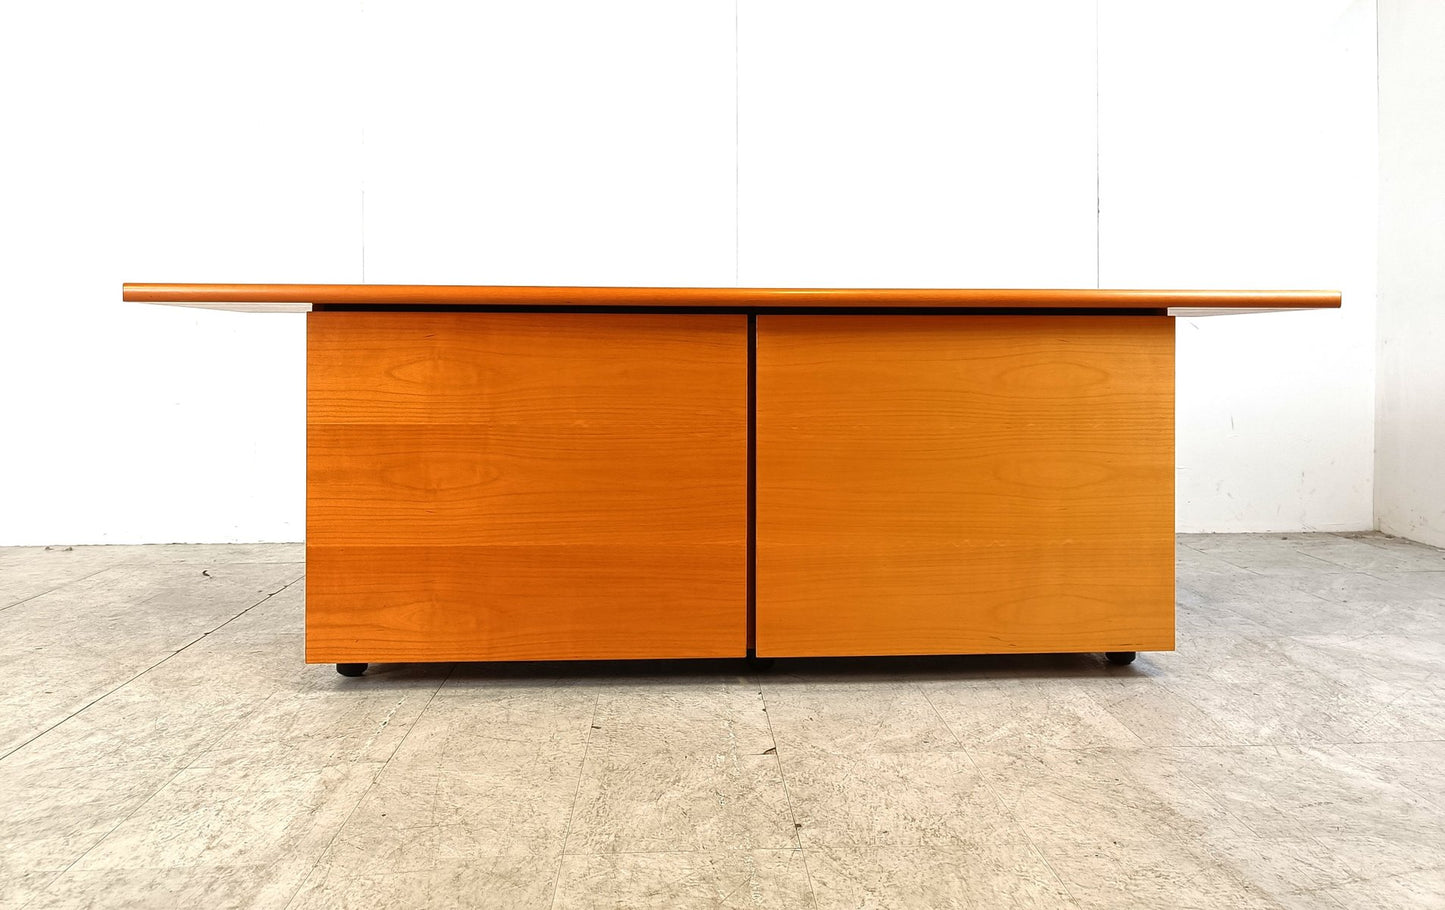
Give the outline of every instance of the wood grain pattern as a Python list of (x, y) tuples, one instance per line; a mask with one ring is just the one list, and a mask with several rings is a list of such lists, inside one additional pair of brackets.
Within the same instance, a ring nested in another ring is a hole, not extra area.
[(314, 312), (308, 316), (308, 495), (307, 660), (322, 662), (740, 656), (745, 650), (747, 355), (746, 316), (720, 315)]
[(1291, 290), (1156, 290), (1122, 289), (742, 288), (587, 287), (507, 286), (126, 283), (123, 287), (123, 299), (128, 301), (250, 309), (260, 306), (367, 307), (371, 306), (432, 308), (464, 306), (555, 307), (664, 307), (668, 308), (727, 307), (755, 310), (804, 307), (835, 308), (1090, 309), (1169, 310), (1178, 316), (1340, 307), (1339, 291)]
[(1173, 648), (1173, 325), (1167, 317), (763, 316), (757, 318), (757, 652), (763, 656), (1165, 650)]

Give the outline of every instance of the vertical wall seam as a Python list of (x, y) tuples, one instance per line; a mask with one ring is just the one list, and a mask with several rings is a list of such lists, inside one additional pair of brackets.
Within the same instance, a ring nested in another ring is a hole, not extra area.
[[(366, 99), (364, 78), (358, 78), (358, 99), (357, 110), (359, 121), (360, 142), (358, 166), (358, 178), (360, 202), (360, 280), (363, 285), (366, 281), (366, 216), (365, 181), (366, 159), (365, 155), (366, 135)], [(365, 17), (366, 7), (365, 0), (358, 0), (358, 62), (364, 58), (365, 45)], [(361, 77), (359, 68), (356, 76)]]
[(1095, 136), (1096, 208), (1095, 213), (1096, 229), (1095, 233), (1096, 247), (1096, 288), (1101, 288), (1101, 212), (1100, 97), (1100, 7), (1103, 0), (1095, 0)]
[(1381, 81), (1380, 2), (1373, 2), (1375, 45), (1376, 140), (1375, 148), (1376, 212), (1374, 279), (1375, 293), (1373, 403), (1372, 437), (1370, 469), (1371, 530), (1383, 531), (1381, 499), (1381, 429), (1383, 377), (1385, 356), (1382, 343), (1383, 289), (1384, 283), (1381, 279), (1380, 252), (1383, 229), (1383, 215), (1384, 183), (1382, 179), (1383, 141), (1383, 118)]

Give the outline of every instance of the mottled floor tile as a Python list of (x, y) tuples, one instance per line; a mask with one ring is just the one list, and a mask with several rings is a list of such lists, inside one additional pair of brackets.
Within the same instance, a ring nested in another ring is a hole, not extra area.
[(495, 852), (475, 853), (462, 862), (422, 870), (382, 874), (367, 874), (348, 867), (338, 868), (325, 863), (317, 866), (287, 910), (380, 910), (384, 908), (420, 908), (430, 910), (545, 910), (552, 906), (559, 860), (555, 852), (538, 852), (532, 844), (521, 843)]
[(244, 564), (171, 565), (159, 567), (126, 565), (113, 567), (0, 612), (0, 632), (5, 636), (0, 651), (6, 655), (45, 648), (83, 645), (102, 652), (133, 652), (139, 649), (159, 656), (179, 648), (298, 580), (305, 570), (301, 564)]
[[(1170, 683), (1153, 679), (1139, 679), (1107, 689), (1093, 689), (1089, 692), (1105, 709), (1137, 738), (1138, 743), (1151, 747), (1178, 745), (1223, 745), (1235, 740), (1229, 728), (1219, 723), (1187, 696), (1188, 686), (1182, 686), (1177, 692)], [(1113, 742), (1100, 745), (1129, 746), (1127, 741), (1116, 738)]]
[(1039, 852), (1026, 843), (984, 843), (961, 848), (907, 847), (823, 847), (807, 849), (808, 867), (819, 910), (866, 908), (909, 910), (939, 910), (943, 908), (1021, 908), (1048, 910), (1078, 906)]
[(207, 635), (137, 679), (132, 685), (144, 684), (168, 691), (176, 698), (201, 697), (215, 689), (257, 704), (273, 694), (319, 694), (371, 696), (379, 689), (419, 688), (432, 692), (451, 670), (450, 664), (396, 664), (372, 665), (363, 678), (345, 678), (336, 673), (333, 664), (305, 664), (304, 633), (259, 633), (231, 636), (221, 634)]
[(380, 687), (363, 694), (273, 694), (207, 745), (190, 763), (192, 768), (225, 767), (243, 773), (251, 769), (273, 770), (277, 769), (314, 770), (337, 765), (388, 761), (432, 697), (432, 689), (417, 687), (395, 689)]
[[(1389, 780), (1402, 785), (1439, 808), (1445, 815), (1445, 738), (1421, 742), (1397, 742), (1382, 744), (1341, 744), (1328, 747), (1326, 751), (1341, 754), (1354, 765), (1364, 769), (1379, 779)], [(1445, 839), (1441, 839), (1442, 857), (1445, 857)], [(1441, 834), (1445, 837), (1445, 825)]]
[(538, 690), (512, 688), (464, 699), (433, 699), (411, 726), (388, 763), (330, 846), (323, 862), (336, 874), (348, 869), (355, 876), (418, 872), (464, 862), (469, 855), (500, 853), (510, 844), (526, 843), (535, 852), (561, 853), (580, 775), (596, 694), (576, 689)]
[(86, 769), (96, 771), (157, 769), (175, 771), (183, 769), (258, 706), (241, 698), (183, 699), (131, 684), (110, 693), (5, 757), (5, 768)]
[(69, 871), (56, 878), (25, 910), (195, 910), (284, 910), (295, 893), (301, 870), (293, 864), (251, 866), (163, 868), (159, 869), (115, 869), (100, 871)]
[[(814, 683), (785, 679), (765, 680), (762, 691), (773, 733), (780, 749), (787, 753), (797, 749), (823, 750), (843, 754), (954, 750), (960, 746), (927, 696), (916, 683)], [(968, 691), (969, 683), (957, 683), (961, 691)]]
[[(1302, 578), (1313, 578), (1336, 567), (1322, 563), (1319, 571), (1301, 575), (1263, 575), (1241, 570), (1236, 575), (1202, 578), (1197, 576), (1184, 579), (1180, 587), (1195, 594), (1194, 603), (1207, 603), (1215, 606), (1249, 608), (1262, 605), (1266, 607), (1290, 603), (1304, 604), (1304, 610), (1323, 602), (1327, 599), (1302, 588), (1300, 582)], [(1259, 621), (1256, 615), (1245, 613), (1250, 618)]]
[(777, 756), (724, 748), (670, 748), (638, 741), (633, 748), (610, 747), (589, 752), (584, 764), (566, 846), (569, 853), (603, 853), (785, 849), (798, 845)]
[(1228, 654), (1185, 652), (1189, 645), (1181, 643), (1181, 651), (1170, 663), (1173, 675), (1164, 684), (1197, 706), (1235, 744), (1297, 744), (1357, 741), (1359, 729), (1407, 691), (1411, 684), (1403, 680), (1384, 680), (1362, 671), (1358, 665), (1295, 640), (1280, 638), (1269, 640), (1237, 640)]
[[(413, 725), (392, 763), (416, 763), (441, 768), (465, 768), (483, 765), (525, 767), (527, 763), (553, 759), (580, 764), (589, 739), (596, 710), (597, 692), (582, 687), (561, 687), (542, 684), (476, 691), (467, 697), (443, 697), (444, 686)], [(352, 697), (365, 697), (368, 686), (355, 687)], [(412, 686), (410, 679), (401, 685)]]
[(705, 752), (727, 750), (746, 755), (760, 755), (774, 745), (767, 711), (758, 685), (745, 681), (702, 681), (690, 684), (666, 683), (637, 686), (624, 683), (595, 686), (597, 705), (593, 722), (592, 746), (594, 750), (692, 748)]
[(555, 910), (689, 910), (695, 908), (766, 908), (789, 909), (814, 907), (802, 850), (747, 851), (743, 852), (669, 853), (641, 853), (606, 855), (570, 855), (563, 858), (556, 894)]
[(465, 862), (471, 856), (497, 854), (524, 843), (534, 853), (561, 854), (579, 774), (576, 760), (549, 757), (530, 763), (500, 761), (465, 767), (433, 762), (417, 762), (389, 765), (331, 843), (323, 860), (333, 871), (364, 875), (416, 872)]
[(66, 653), (41, 653), (0, 661), (0, 675), (6, 682), (0, 689), (0, 757), (8, 754), (82, 711), (98, 699), (124, 685), (151, 666), (151, 658), (137, 655), (113, 659), (106, 655), (88, 653), (85, 648), (75, 648)]
[(1418, 880), (1445, 874), (1445, 843), (1439, 836), (1426, 833), (1386, 833), (1372, 835), (1327, 835), (1316, 838), (1322, 847), (1354, 873), (1350, 881), (1333, 885), (1342, 888), (1352, 884), (1397, 877)]
[[(810, 905), (809, 874), (820, 906), (1099, 906), (1375, 908), (1438, 906), (1445, 845), (1445, 646), (1445, 551), (1380, 535), (1182, 535), (1178, 549), (1178, 649), (1112, 668), (1095, 655), (780, 660), (771, 674), (731, 661), (374, 665), (359, 679), (304, 662), (301, 545), (0, 549), (0, 906), (196, 906), (521, 906), (561, 906)], [(1072, 898), (1040, 870), (1059, 872)]]
[(305, 631), (305, 585), (303, 580), (292, 584), (241, 613), (211, 633), (220, 637), (254, 634), (300, 633)]
[(857, 753), (848, 755), (813, 749), (784, 751), (780, 748), (790, 801), (803, 845), (860, 846), (891, 845), (934, 846), (964, 846), (1023, 839), (1024, 833), (964, 752)]
[(1435, 568), (1427, 571), (1417, 571), (1386, 574), (1378, 571), (1371, 573), (1376, 576), (1389, 581), (1395, 589), (1401, 592), (1398, 596), (1403, 600), (1417, 600), (1440, 601), (1445, 600), (1445, 570)]
[(1154, 760), (1170, 765), (1195, 782), (1258, 836), (1270, 838), (1365, 836), (1438, 839), (1445, 845), (1445, 816), (1429, 801), (1400, 781), (1390, 769), (1378, 769), (1334, 747), (1250, 746), (1203, 749), (1160, 750)]
[[(1168, 842), (1156, 844), (1139, 844), (1123, 851), (1105, 845), (1092, 850), (1073, 852), (1044, 846), (1043, 854), (1079, 907), (1088, 910), (1115, 910), (1126, 907), (1169, 908), (1173, 910), (1280, 910), (1284, 905), (1269, 896), (1264, 890), (1237, 876), (1230, 867), (1205, 849)], [(1328, 910), (1331, 905), (1323, 900), (1315, 905)]]
[(1360, 596), (1348, 600), (1324, 598), (1310, 601), (1296, 601), (1268, 598), (1211, 601), (1211, 606), (1248, 619), (1274, 636), (1297, 636), (1320, 635), (1355, 636), (1391, 631), (1404, 631), (1398, 624), (1407, 618), (1412, 626), (1411, 631), (1433, 632), (1445, 626), (1445, 622), (1436, 622), (1429, 611), (1405, 606), (1417, 602), (1400, 599), (1390, 600), (1391, 592), (1385, 584), (1376, 581), (1374, 585), (1360, 588), (1356, 593)]
[(924, 691), (959, 743), (981, 748), (1002, 749), (1136, 747), (1144, 742), (1107, 707), (1110, 699), (1121, 694), (1122, 688), (1102, 677), (1088, 685), (1068, 680), (1026, 680), (1000, 681), (988, 686), (959, 686), (946, 683), (923, 683)]
[(1326, 898), (1321, 898), (1319, 892), (1344, 885), (1356, 879), (1356, 872), (1331, 848), (1311, 837), (1273, 838), (1216, 839), (1207, 841), (1208, 855), (1217, 861), (1219, 869), (1235, 880), (1266, 896), (1281, 906), (1292, 910), (1334, 905)]
[(1390, 565), (1373, 565), (1366, 569), (1372, 572), (1414, 572), (1421, 571), (1436, 572), (1445, 571), (1445, 550), (1420, 543), (1399, 538), (1369, 539), (1368, 544), (1385, 552), (1396, 562)]
[(680, 852), (791, 848), (796, 845), (785, 792), (763, 702), (755, 684), (719, 680), (708, 685), (650, 684), (595, 687), (597, 702), (567, 842), (568, 853)]
[(0, 756), (29, 740), (192, 643), (260, 599), (294, 581), (302, 571), (299, 565), (249, 564), (215, 564), (206, 577), (199, 567), (117, 565), (0, 612), (0, 729)]
[(98, 572), (129, 561), (149, 562), (137, 552), (137, 547), (54, 546), (50, 547), (0, 547), (0, 612), (15, 604), (79, 581)]
[(0, 763), (0, 895), (9, 890), (12, 882), (34, 881), (35, 874), (63, 871), (97, 844), (165, 785), (173, 773), (166, 769), (18, 767), (8, 762)]
[(1298, 573), (1319, 573), (1337, 570), (1339, 566), (1335, 563), (1311, 554), (1309, 545), (1301, 545), (1287, 539), (1275, 539), (1268, 535), (1251, 535), (1252, 539), (1233, 545), (1225, 543), (1201, 546), (1196, 541), (1190, 545), (1216, 558), (1244, 570), (1261, 575), (1288, 575)]
[(1445, 865), (1431, 869), (1369, 878), (1326, 889), (1320, 893), (1332, 900), (1343, 910), (1440, 910), (1445, 907)]
[[(1445, 622), (1441, 622), (1441, 632), (1416, 635), (1405, 632), (1397, 626), (1391, 632), (1379, 633), (1359, 632), (1329, 635), (1306, 635), (1280, 640), (1280, 646), (1288, 651), (1302, 645), (1318, 655), (1321, 666), (1330, 665), (1325, 671), (1341, 677), (1365, 676), (1379, 680), (1415, 684), (1424, 683), (1440, 673), (1445, 664)], [(1391, 613), (1399, 620), (1407, 610), (1396, 610)]]
[(1179, 768), (1158, 758), (1154, 750), (1038, 750), (1026, 753), (969, 750), (982, 777), (1031, 840), (1038, 844), (1061, 845), (1074, 853), (1104, 844), (1113, 849), (1133, 849), (1155, 843), (1190, 843), (1207, 837), (1238, 838), (1254, 833)]
[(205, 866), (257, 865), (319, 858), (381, 769), (378, 764), (361, 764), (316, 770), (264, 769), (195, 769), (180, 772), (74, 865), (78, 871)]
[(60, 873), (59, 871), (29, 871), (8, 869), (3, 861), (0, 861), (0, 907), (15, 908), (25, 907), (45, 889)]
[(298, 542), (279, 543), (185, 544), (80, 547), (76, 550), (107, 550), (122, 551), (126, 562), (148, 565), (224, 562), (229, 563), (303, 563), (305, 559), (305, 544)]

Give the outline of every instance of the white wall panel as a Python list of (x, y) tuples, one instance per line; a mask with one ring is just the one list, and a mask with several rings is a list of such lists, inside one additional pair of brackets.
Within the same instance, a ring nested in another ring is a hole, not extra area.
[(1095, 282), (1095, 75), (1093, 3), (1062, 0), (1015, 2), (833, 2), (829, 0), (741, 0), (739, 16), (740, 284), (767, 286), (1093, 287)]
[(733, 6), (730, 2), (546, 0), (522, 3), (368, 0), (364, 19), (366, 55), (365, 102), (366, 281), (386, 283), (688, 285), (732, 284), (734, 276), (734, 114)]
[(1380, 225), (1377, 454), (1375, 504), (1380, 530), (1445, 547), (1445, 4), (1415, 0), (1385, 0), (1380, 5)]
[(122, 4), (5, 4), (0, 10), (0, 117), (11, 140), (0, 151), (0, 244), (6, 293), (0, 324), (0, 543), (300, 540), (304, 507), (304, 334), (299, 317), (262, 318), (122, 303), (122, 281), (354, 281), (360, 278), (359, 120), (356, 103), (357, 2), (206, 4), (141, 0)]
[[(121, 280), (972, 286), (1340, 287), (1344, 311), (1181, 322), (1179, 385), (1179, 526), (1190, 531), (1369, 527), (1374, 416), (1374, 14), (1369, 0), (1230, 0), (1212, 5), (1109, 0), (1092, 1), (827, 3), (812, 0), (510, 4), (385, 0), (231, 4), (138, 1), (122, 4), (0, 4), (0, 120), (13, 140), (0, 148), (0, 245), (7, 295), (0, 314), (0, 544), (300, 539), (303, 528), (303, 331), (300, 317), (209, 313), (120, 303)], [(1432, 358), (1428, 295), (1413, 294), (1384, 338), (1417, 367)], [(1426, 426), (1427, 408), (1385, 413), (1419, 391), (1418, 372), (1391, 373), (1382, 354), (1381, 433)], [(1391, 457), (1392, 504), (1411, 501), (1433, 436), (1406, 433)]]
[(1216, 317), (1178, 323), (1178, 525), (1184, 531), (1338, 530), (1371, 527), (1374, 296), (1375, 152), (1374, 28), (1372, 4), (1342, 0), (1231, 0), (1209, 4), (1100, 0), (1101, 266), (1105, 287), (1328, 288), (1344, 290), (1342, 312)]

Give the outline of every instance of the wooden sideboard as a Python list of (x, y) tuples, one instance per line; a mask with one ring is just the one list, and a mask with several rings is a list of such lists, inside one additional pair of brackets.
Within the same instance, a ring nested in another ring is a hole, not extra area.
[(1174, 316), (1339, 307), (1336, 291), (1247, 291), (652, 288), (126, 284), (125, 300), (244, 310), (307, 312), (307, 658), (354, 676), (374, 662), (718, 657), (775, 657), (1092, 651), (1126, 663), (1139, 651), (1174, 648)]

